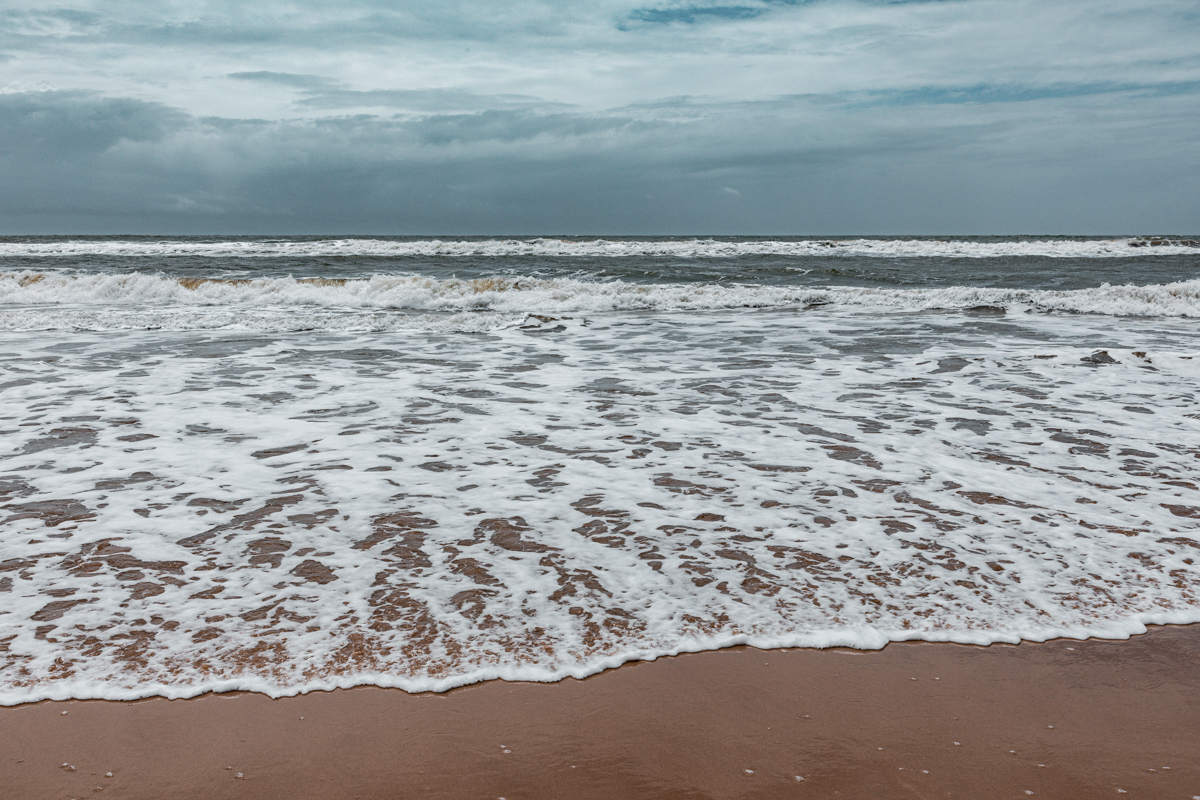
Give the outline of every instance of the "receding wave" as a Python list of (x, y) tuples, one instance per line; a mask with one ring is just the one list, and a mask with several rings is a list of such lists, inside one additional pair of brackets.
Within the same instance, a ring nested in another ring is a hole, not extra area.
[[(0, 508), (5, 553), (0, 561), (0, 705), (69, 698), (182, 697), (238, 689), (281, 695), (365, 684), (438, 691), (490, 678), (545, 680), (586, 676), (634, 659), (730, 646), (875, 648), (910, 639), (983, 644), (1064, 637), (1127, 638), (1151, 624), (1200, 623), (1196, 471), (1197, 336), (1184, 325), (1111, 325), (1110, 318), (1066, 315), (1051, 325), (930, 325), (909, 317), (894, 325), (815, 314), (811, 325), (792, 325), (788, 314), (675, 315), (595, 316), (578, 336), (499, 336), (476, 342), (414, 336), (397, 346), (363, 337), (241, 337), (79, 334), (7, 336)], [(1117, 326), (1122, 345), (1093, 350)], [(875, 343), (894, 335), (908, 343), (882, 351)], [(1056, 329), (1033, 341), (1030, 327)]]
[(987, 258), (1010, 257), (1095, 258), (1196, 254), (1200, 242), (1188, 239), (1160, 239), (1139, 237), (1096, 240), (1056, 239), (971, 240), (967, 239), (874, 239), (726, 240), (706, 238), (663, 240), (516, 238), (476, 240), (402, 240), (349, 238), (314, 240), (239, 240), (217, 241), (173, 240), (73, 240), (0, 242), (0, 257), (76, 257), (80, 256), (169, 257), (173, 256), (270, 258), (289, 257), (501, 257), (524, 256), (567, 257), (634, 257), (721, 258), (753, 256), (870, 256), (893, 258)]
[[(800, 308), (821, 306), (904, 311), (969, 309), (978, 307), (1123, 316), (1200, 317), (1200, 280), (1154, 285), (1108, 285), (1071, 291), (965, 287), (914, 289), (732, 285), (643, 284), (515, 277), (468, 280), (441, 280), (416, 276), (379, 276), (358, 280), (267, 278), (248, 280), (183, 279), (138, 273), (77, 275), (25, 272), (0, 274), (0, 330), (145, 328), (200, 329), (247, 327), (262, 330), (379, 330), (451, 326), (450, 330), (484, 330), (513, 324), (527, 314), (599, 313), (611, 311), (682, 311), (748, 308)], [(491, 312), (492, 321), (473, 320), (471, 312)], [(460, 318), (447, 324), (447, 314)]]

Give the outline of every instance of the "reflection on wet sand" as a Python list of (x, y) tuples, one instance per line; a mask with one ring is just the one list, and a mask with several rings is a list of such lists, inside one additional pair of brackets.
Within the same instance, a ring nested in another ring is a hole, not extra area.
[(15, 795), (79, 797), (94, 790), (136, 796), (263, 798), (394, 797), (417, 793), (434, 798), (488, 797), (677, 800), (681, 798), (846, 798), (853, 800), (908, 797), (1037, 798), (1084, 800), (1105, 797), (1189, 798), (1200, 788), (1195, 735), (1200, 726), (1200, 629), (1194, 626), (1159, 628), (1123, 642), (1062, 640), (983, 647), (922, 643), (895, 643), (880, 651), (759, 650), (742, 647), (635, 664), (559, 684), (488, 682), (433, 695), (367, 687), (272, 700), (257, 694), (237, 693), (174, 701), (45, 703), (0, 709), (0, 738), (7, 743), (0, 779)]

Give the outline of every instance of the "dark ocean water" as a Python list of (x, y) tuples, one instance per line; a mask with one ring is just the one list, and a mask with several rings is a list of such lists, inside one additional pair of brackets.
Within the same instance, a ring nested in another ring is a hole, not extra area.
[(1175, 236), (1153, 246), (1135, 246), (1152, 240), (1136, 237), (964, 237), (953, 239), (930, 237), (856, 237), (851, 239), (734, 237), (625, 237), (613, 240), (590, 237), (523, 238), (461, 237), (434, 240), (427, 237), (289, 237), (276, 239), (256, 237), (0, 237), (5, 271), (54, 269), (78, 272), (166, 274), (178, 277), (276, 278), (289, 276), (351, 279), (378, 274), (417, 274), (441, 280), (523, 276), (545, 279), (585, 279), (643, 284), (686, 283), (756, 284), (771, 286), (942, 287), (958, 286), (1066, 290), (1096, 287), (1104, 283), (1161, 284), (1196, 278), (1200, 247), (1172, 246), (1171, 242), (1196, 242), (1196, 237)]

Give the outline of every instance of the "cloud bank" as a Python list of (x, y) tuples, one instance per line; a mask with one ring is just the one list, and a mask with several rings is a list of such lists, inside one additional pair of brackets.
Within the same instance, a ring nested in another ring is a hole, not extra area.
[(1191, 2), (934, 0), (897, 3), (826, 0), (700, 4), (489, 2), (461, 0), (439, 5), (387, 2), (173, 5), (132, 2), (9, 5), (0, 18), (0, 233), (774, 233), (1123, 233), (1200, 231), (1200, 135), (1200, 16)]

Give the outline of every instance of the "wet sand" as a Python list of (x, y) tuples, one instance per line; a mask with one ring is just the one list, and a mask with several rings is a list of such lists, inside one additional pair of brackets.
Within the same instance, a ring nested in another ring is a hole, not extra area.
[(0, 797), (6, 798), (304, 798), (827, 798), (1092, 798), (1117, 797), (1191, 800), (1200, 794), (1200, 625), (1158, 628), (1127, 641), (1071, 641), (983, 647), (920, 643), (893, 644), (879, 652), (732, 649), (628, 665), (584, 680), (547, 684), (490, 682), (437, 695), (364, 688), (281, 699), (238, 693), (181, 700), (49, 702), (0, 709)]

